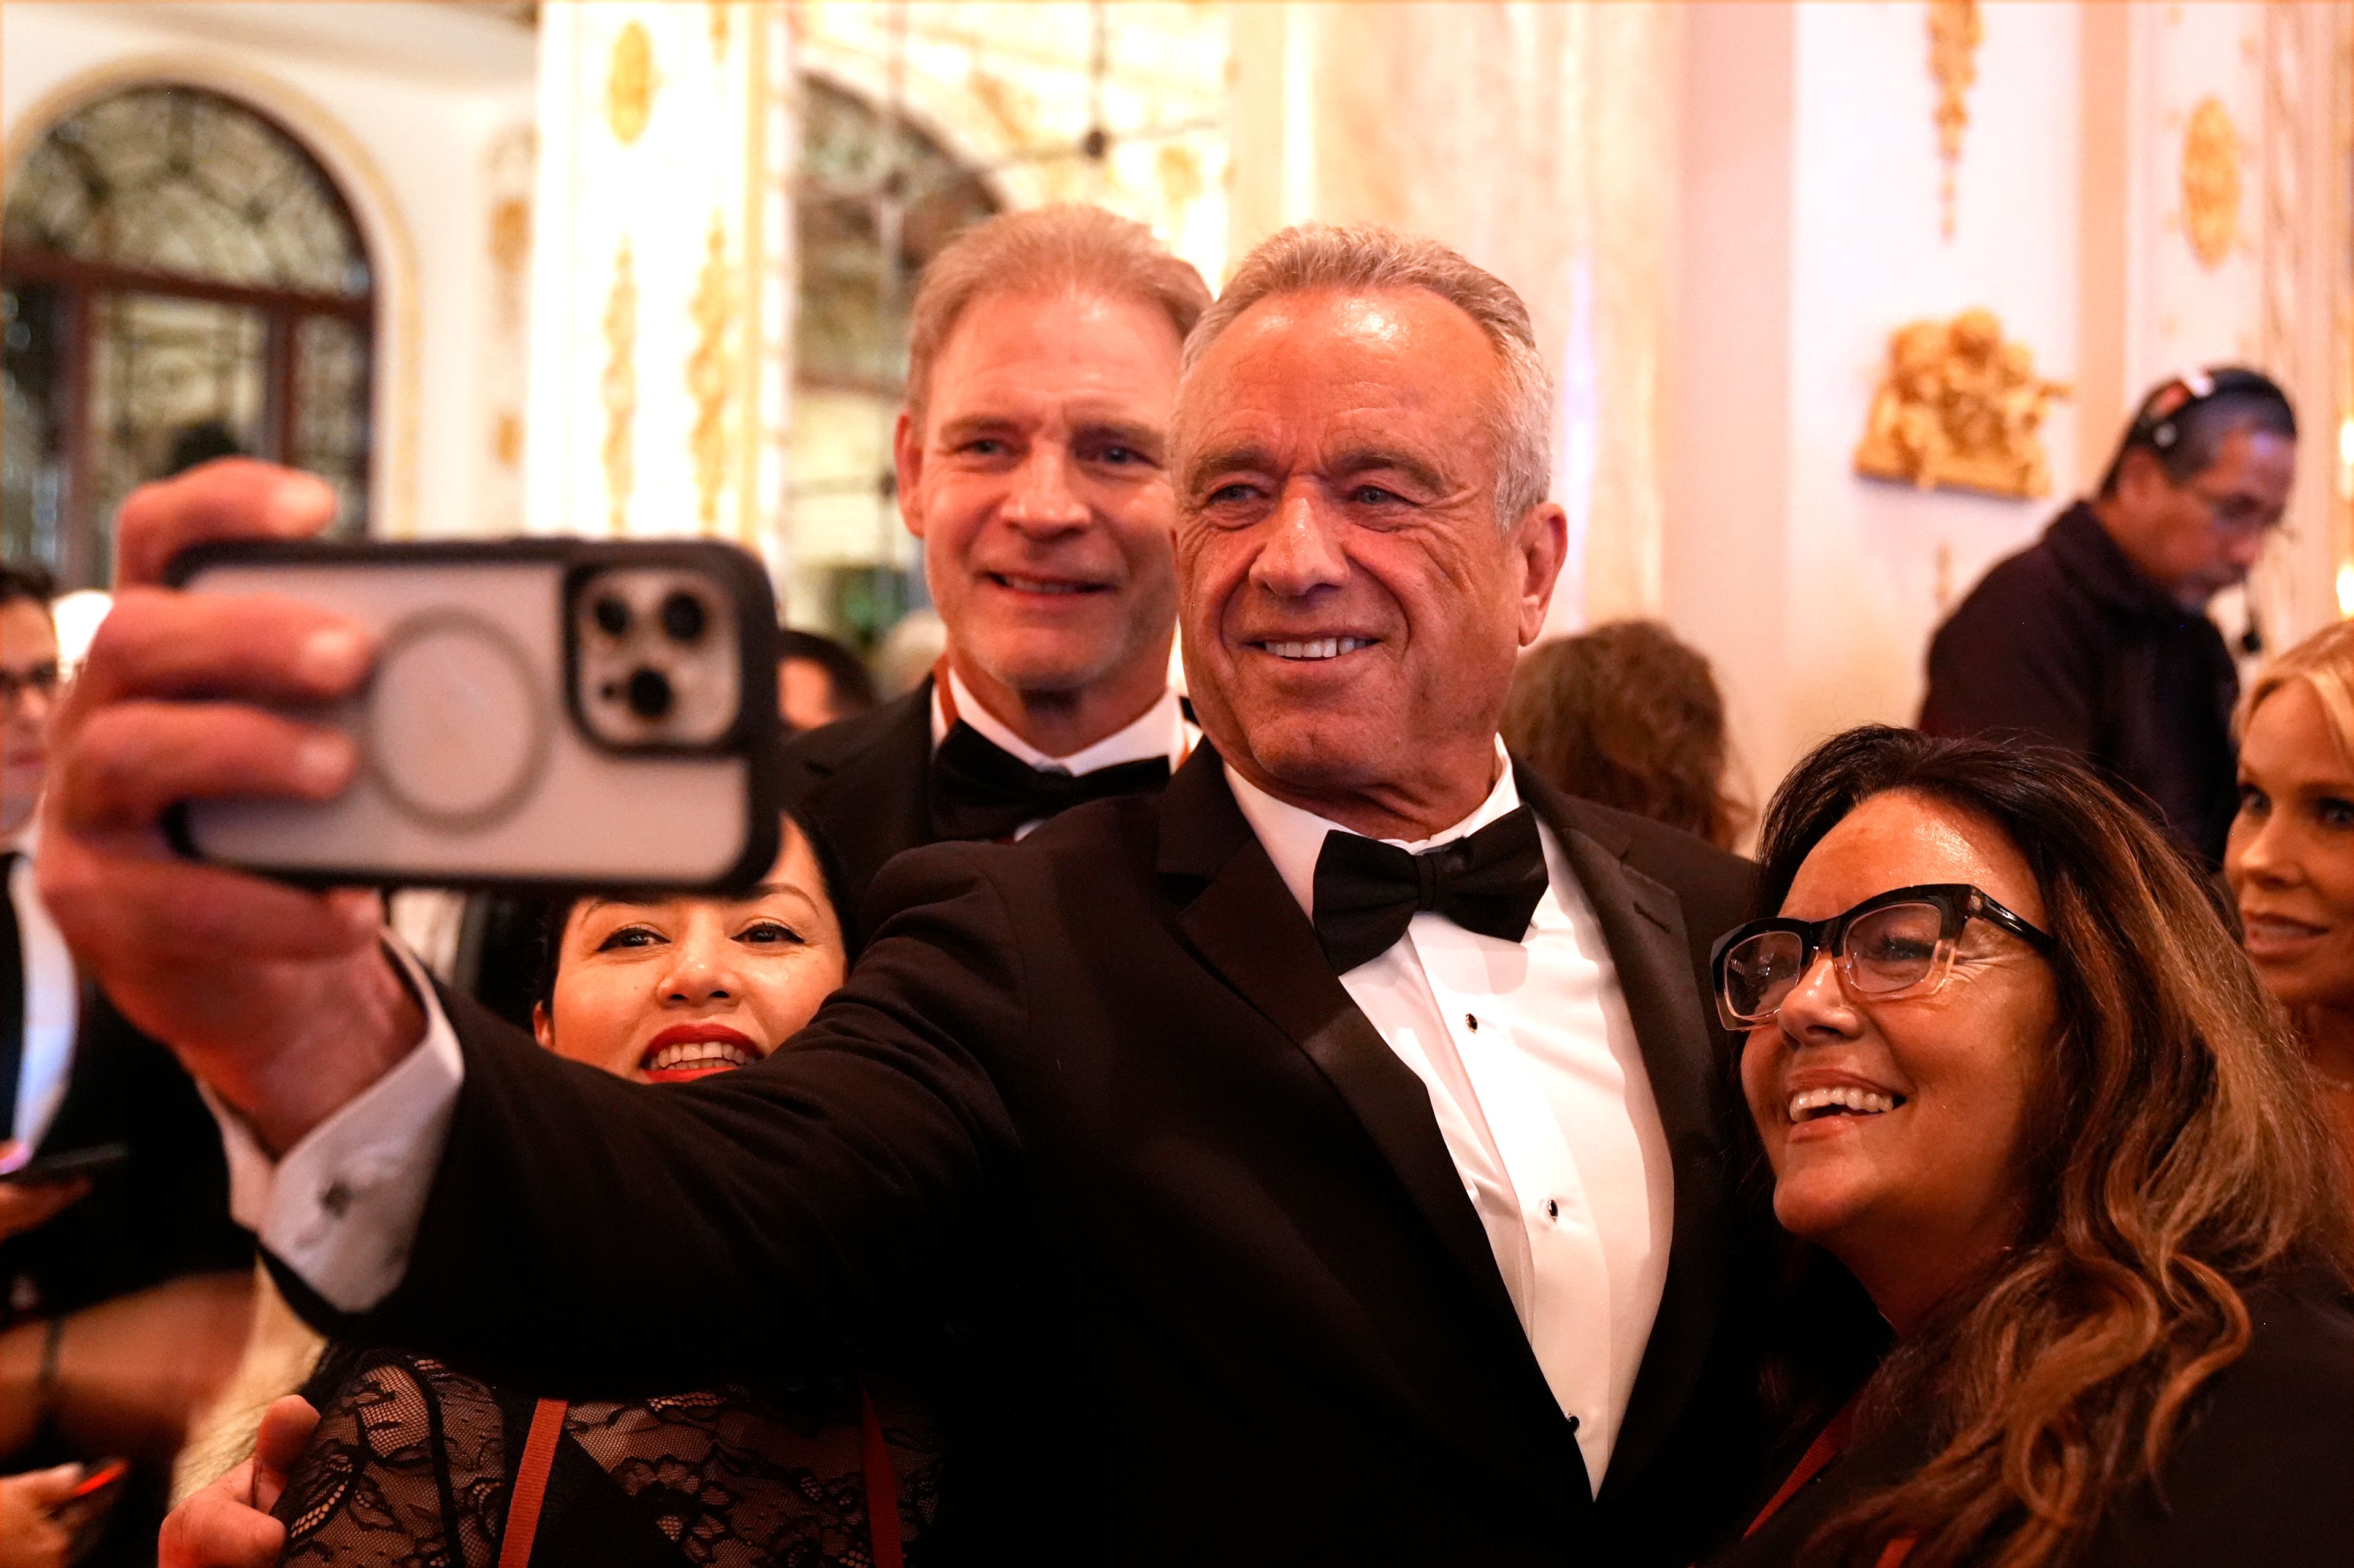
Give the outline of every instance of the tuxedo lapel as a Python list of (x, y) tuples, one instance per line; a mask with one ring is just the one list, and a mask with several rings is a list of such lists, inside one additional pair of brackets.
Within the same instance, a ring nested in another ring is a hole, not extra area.
[(1162, 799), (1160, 869), (1164, 874), (1207, 883), (1182, 906), (1177, 923), (1202, 960), (1307, 1054), (1359, 1121), (1473, 1287), (1492, 1324), (1527, 1355), (1531, 1372), (1542, 1379), (1498, 1267), (1484, 1227), (1467, 1197), (1420, 1078), (1392, 1052), (1334, 975), (1312, 928), (1235, 805), (1215, 751), (1204, 743), (1174, 778)]
[(1698, 1380), (1714, 1328), (1728, 1236), (1719, 1092), (1712, 1086), (1714, 1033), (1702, 1014), (1681, 903), (1673, 890), (1624, 863), (1629, 841), (1617, 826), (1516, 765), (1516, 785), (1553, 832), (1596, 916), (1641, 1050), (1673, 1166), (1674, 1201), (1670, 1265), (1659, 1307), (1604, 1485), (1606, 1496), (1630, 1483), (1668, 1434)]
[[(842, 913), (857, 926), (866, 890), (885, 863), (903, 851), (931, 842), (928, 792), (931, 752), (931, 684), (928, 679), (911, 693), (857, 723), (866, 731), (855, 747), (829, 758), (812, 754), (806, 763), (811, 772), (822, 775), (808, 790), (801, 803), (813, 829), (822, 835), (843, 880)], [(833, 737), (822, 729), (811, 734), (811, 749)]]

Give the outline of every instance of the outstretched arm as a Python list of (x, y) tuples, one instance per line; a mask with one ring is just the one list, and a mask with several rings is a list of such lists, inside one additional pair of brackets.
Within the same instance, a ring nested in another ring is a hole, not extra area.
[(759, 1357), (804, 1354), (811, 1340), (853, 1336), (872, 1308), (895, 1300), (951, 1252), (979, 1213), (1005, 1203), (1018, 1148), (986, 1058), (1020, 1040), (1024, 1022), (1018, 954), (997, 891), (960, 845), (918, 852), (896, 863), (876, 895), (900, 911), (883, 927), (846, 985), (807, 1028), (761, 1065), (685, 1086), (642, 1086), (557, 1058), (461, 997), (442, 997), (464, 1054), (463, 1083), (401, 1286), (373, 1312), (345, 1317), (292, 1280), (289, 1298), (331, 1334), (427, 1350), (497, 1379), (578, 1393), (692, 1386), (755, 1371)]

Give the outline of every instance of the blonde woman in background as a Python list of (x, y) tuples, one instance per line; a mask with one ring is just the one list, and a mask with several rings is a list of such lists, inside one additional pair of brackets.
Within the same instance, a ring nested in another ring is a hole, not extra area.
[(2267, 669), (2249, 691), (2237, 715), (2239, 806), (2229, 836), (2224, 867), (2239, 907), (2246, 949), (2268, 989), (2291, 1013), (2309, 1051), (2318, 1091), (2350, 1152), (2354, 1154), (2354, 622), (2339, 622), (2297, 645)]

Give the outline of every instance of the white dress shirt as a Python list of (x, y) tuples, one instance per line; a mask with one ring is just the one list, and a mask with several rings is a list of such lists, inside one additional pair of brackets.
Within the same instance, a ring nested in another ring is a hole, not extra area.
[(5, 891), (16, 914), (23, 976), (23, 1038), (12, 1124), (0, 1132), (28, 1150), (37, 1148), (52, 1123), (69, 1087), (79, 1022), (79, 980), (69, 949), (38, 895), (36, 877), (37, 832), (28, 829), (16, 844), (22, 854), (10, 866)]
[[(1662, 1295), (1672, 1227), (1672, 1164), (1638, 1042), (1597, 920), (1549, 827), (1538, 823), (1549, 877), (1522, 942), (1474, 934), (1435, 912), (1416, 913), (1397, 944), (1340, 979), (1385, 1044), (1425, 1082), (1437, 1124), (1553, 1395), (1573, 1418), (1591, 1486), (1599, 1489)], [(1312, 919), (1315, 865), (1327, 833), (1348, 831), (1262, 792), (1229, 767), (1226, 775), (1239, 806), (1293, 895)], [(1471, 816), (1431, 839), (1398, 846), (1416, 853), (1469, 834), (1517, 808), (1521, 800), (1499, 744), (1499, 780)]]
[[(1027, 742), (987, 710), (951, 667), (947, 675), (945, 699), (941, 682), (935, 682), (931, 705), (931, 742), (937, 749), (950, 729), (951, 701), (955, 716), (983, 737), (1034, 769), (1080, 776), (1126, 763), (1165, 758), (1172, 772), (1182, 764), (1199, 733), (1186, 719), (1178, 695), (1172, 689), (1134, 722), (1103, 739), (1066, 757), (1050, 757)], [(1044, 818), (1023, 823), (1013, 833), (1017, 841), (1039, 826)]]
[[(231, 1214), (326, 1301), (345, 1311), (363, 1311), (376, 1305), (398, 1285), (406, 1266), (463, 1079), (463, 1055), (422, 969), (399, 940), (387, 933), (386, 947), (401, 960), (428, 1018), (426, 1037), (409, 1055), (274, 1162), (239, 1118), (207, 1093), (206, 1097), (221, 1127), (229, 1174)], [(1121, 763), (1165, 756), (1173, 768), (1182, 762), (1198, 733), (1185, 719), (1174, 691), (1113, 736), (1065, 758), (1048, 758), (991, 715), (952, 671), (949, 676), (957, 715), (985, 737), (1032, 767), (1082, 774)], [(945, 737), (950, 723), (937, 683), (932, 703), (933, 744)]]

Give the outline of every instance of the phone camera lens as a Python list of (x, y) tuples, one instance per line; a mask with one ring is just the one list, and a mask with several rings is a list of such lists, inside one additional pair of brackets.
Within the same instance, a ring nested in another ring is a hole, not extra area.
[(707, 617), (704, 604), (696, 596), (684, 590), (672, 592), (663, 601), (660, 609), (660, 619), (664, 630), (673, 641), (682, 643), (692, 643), (700, 639), (705, 629)]
[(610, 595), (598, 599), (593, 607), (593, 617), (599, 628), (610, 637), (620, 638), (628, 631), (631, 619), (629, 606), (620, 599)]
[(649, 667), (641, 667), (629, 676), (626, 690), (627, 702), (632, 712), (642, 719), (649, 721), (659, 720), (669, 713), (674, 701), (672, 684), (663, 673)]

